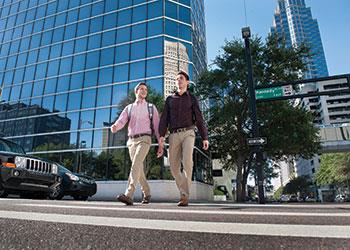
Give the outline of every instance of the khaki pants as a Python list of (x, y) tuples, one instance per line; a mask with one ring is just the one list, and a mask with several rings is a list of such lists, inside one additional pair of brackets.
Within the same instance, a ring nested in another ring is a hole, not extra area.
[(144, 161), (149, 151), (151, 143), (151, 136), (143, 136), (136, 139), (129, 138), (127, 145), (129, 150), (130, 158), (132, 163), (130, 172), (128, 180), (128, 186), (125, 195), (132, 199), (138, 182), (140, 183), (142, 192), (144, 196), (150, 196), (150, 188), (147, 182), (144, 171)]
[[(189, 191), (191, 183), (192, 174), (193, 168), (193, 151), (195, 138), (195, 134), (194, 130), (187, 130), (187, 131), (175, 133), (170, 134), (169, 139), (169, 155), (170, 169), (172, 174), (175, 179), (176, 184), (180, 192), (180, 196), (183, 195), (189, 198)], [(183, 166), (183, 170), (181, 173), (181, 162)]]

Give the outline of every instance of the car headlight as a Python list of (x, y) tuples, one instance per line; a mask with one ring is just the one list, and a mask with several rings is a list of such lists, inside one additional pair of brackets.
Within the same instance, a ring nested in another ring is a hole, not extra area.
[(20, 168), (25, 168), (26, 164), (26, 159), (25, 157), (17, 156), (15, 158), (15, 165)]
[(75, 181), (79, 181), (79, 177), (71, 173), (67, 173), (69, 172), (65, 173), (69, 178), (70, 180)]
[(52, 173), (54, 174), (58, 174), (58, 166), (56, 164), (52, 164)]

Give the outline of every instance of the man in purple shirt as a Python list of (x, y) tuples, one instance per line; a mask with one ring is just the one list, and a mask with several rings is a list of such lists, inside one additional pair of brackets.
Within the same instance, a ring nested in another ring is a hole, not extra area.
[[(163, 145), (164, 137), (168, 129), (170, 130), (169, 143), (169, 155), (170, 169), (180, 193), (180, 201), (178, 202), (178, 206), (188, 206), (189, 196), (193, 167), (193, 161), (192, 157), (195, 139), (195, 126), (197, 127), (203, 141), (203, 149), (207, 150), (209, 146), (208, 133), (202, 114), (200, 110), (198, 100), (187, 91), (189, 83), (189, 77), (186, 72), (180, 71), (176, 78), (177, 92), (166, 99), (164, 110), (160, 118), (159, 131), (161, 144)], [(181, 173), (181, 162), (183, 166), (183, 170)]]
[[(129, 122), (128, 127), (128, 134), (129, 138), (127, 144), (132, 163), (128, 181), (128, 186), (124, 194), (117, 195), (117, 200), (126, 204), (127, 205), (133, 205), (133, 197), (137, 183), (140, 183), (143, 196), (142, 204), (149, 204), (151, 196), (150, 193), (150, 188), (147, 182), (144, 171), (144, 161), (149, 151), (151, 143), (151, 137), (153, 130), (159, 143), (160, 138), (158, 133), (159, 117), (156, 107), (152, 104), (148, 104), (145, 99), (146, 99), (148, 91), (146, 83), (142, 82), (137, 84), (134, 90), (136, 98), (135, 102), (126, 106), (115, 123), (111, 127), (111, 132), (115, 133), (121, 129)], [(161, 141), (158, 149), (157, 156), (160, 157), (163, 153), (163, 145)]]

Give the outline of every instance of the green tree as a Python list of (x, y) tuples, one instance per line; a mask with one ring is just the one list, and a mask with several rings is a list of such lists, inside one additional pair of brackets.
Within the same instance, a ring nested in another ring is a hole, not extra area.
[(341, 153), (323, 154), (321, 157), (321, 164), (316, 174), (316, 181), (318, 185), (340, 185), (348, 183), (350, 179), (350, 152), (346, 153)]
[[(237, 172), (237, 201), (244, 201), (245, 193), (245, 187), (253, 158), (250, 149), (245, 141), (252, 136), (252, 128), (249, 116), (249, 102), (247, 80), (247, 70), (244, 45), (241, 39), (236, 39), (225, 44), (222, 48), (223, 52), (214, 59), (215, 68), (204, 72), (199, 79), (196, 90), (204, 99), (210, 98), (210, 116), (208, 122), (210, 133), (211, 147), (216, 158), (220, 159), (225, 169), (235, 168)], [(258, 120), (260, 127), (261, 135), (268, 138), (268, 144), (264, 147), (267, 157), (272, 160), (281, 160), (288, 156), (301, 156), (308, 159), (318, 152), (320, 146), (319, 139), (317, 135), (318, 129), (313, 126), (313, 114), (286, 101), (275, 101), (267, 103), (259, 103), (257, 108)], [(286, 47), (278, 38), (269, 36), (264, 44), (261, 38), (255, 37), (251, 38), (251, 50), (255, 83), (259, 85), (271, 85), (275, 83), (296, 81), (301, 77), (300, 73), (307, 69), (303, 59), (309, 55), (309, 49), (305, 46), (290, 48)]]
[(273, 196), (274, 200), (277, 200), (275, 201), (279, 200), (283, 192), (283, 188), (285, 187), (281, 186), (274, 192)]
[(307, 192), (310, 186), (311, 184), (312, 186), (312, 182), (309, 177), (310, 176), (300, 176), (293, 178), (287, 183), (283, 189), (283, 193), (288, 194), (297, 194), (298, 192), (303, 194)]

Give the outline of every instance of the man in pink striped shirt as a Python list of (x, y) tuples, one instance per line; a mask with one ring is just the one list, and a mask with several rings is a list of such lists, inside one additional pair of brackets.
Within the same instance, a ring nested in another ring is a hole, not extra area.
[(132, 164), (128, 180), (128, 186), (124, 194), (117, 195), (117, 200), (126, 204), (127, 205), (133, 205), (133, 197), (137, 183), (140, 183), (143, 196), (142, 204), (149, 204), (151, 196), (150, 190), (144, 171), (144, 161), (149, 151), (151, 143), (151, 135), (154, 133), (157, 138), (159, 145), (157, 155), (159, 158), (163, 153), (163, 141), (159, 141), (159, 134), (158, 130), (159, 122), (159, 117), (158, 112), (155, 106), (146, 102), (146, 99), (148, 91), (146, 83), (142, 82), (137, 84), (134, 90), (136, 98), (135, 102), (126, 106), (115, 123), (111, 127), (111, 132), (115, 133), (124, 127), (129, 121), (128, 128), (128, 134), (129, 138), (127, 144)]

